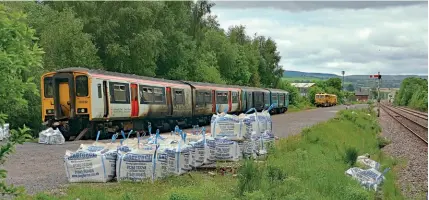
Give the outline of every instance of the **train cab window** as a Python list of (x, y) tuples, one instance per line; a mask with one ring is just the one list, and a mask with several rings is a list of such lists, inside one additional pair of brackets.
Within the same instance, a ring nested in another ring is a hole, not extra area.
[(44, 80), (44, 97), (47, 98), (52, 98), (53, 96), (53, 82), (52, 77), (45, 77)]
[(212, 102), (212, 96), (210, 92), (205, 92), (204, 95), (204, 99), (205, 103), (211, 104)]
[(232, 103), (238, 103), (238, 93), (236, 92), (232, 92)]
[(126, 102), (127, 100), (126, 96), (126, 92), (125, 85), (116, 85), (115, 83), (114, 88), (114, 100), (117, 102)]
[(84, 97), (88, 96), (88, 77), (84, 75), (80, 75), (76, 77), (76, 96), (80, 97)]
[(175, 96), (175, 104), (184, 104), (185, 99), (184, 96), (183, 90), (175, 90), (174, 94)]
[(164, 102), (164, 89), (162, 88), (154, 88), (153, 90), (154, 98), (154, 102), (160, 103)]

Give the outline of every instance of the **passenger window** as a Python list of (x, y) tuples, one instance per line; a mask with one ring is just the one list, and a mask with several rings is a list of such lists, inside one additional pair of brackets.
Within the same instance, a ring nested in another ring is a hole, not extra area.
[(114, 97), (115, 101), (120, 102), (125, 102), (127, 101), (126, 94), (125, 86), (124, 85), (120, 85), (114, 84)]
[(210, 92), (205, 92), (204, 98), (205, 102), (206, 103), (212, 104), (210, 103), (212, 103), (212, 99), (211, 94)]
[(183, 90), (175, 90), (175, 104), (184, 104), (185, 99), (184, 98)]
[(154, 102), (164, 102), (164, 89), (162, 88), (154, 88)]
[(48, 77), (44, 78), (44, 94), (45, 98), (52, 98), (53, 96), (53, 82), (52, 77)]
[(153, 93), (151, 88), (146, 87), (142, 87), (142, 92), (143, 90), (142, 94), (143, 92), (142, 101), (145, 103), (149, 103), (153, 102)]
[(203, 105), (205, 104), (204, 97), (204, 92), (197, 92), (196, 99), (196, 105)]
[(84, 97), (88, 96), (88, 77), (83, 75), (81, 75), (76, 77), (76, 95), (79, 97)]

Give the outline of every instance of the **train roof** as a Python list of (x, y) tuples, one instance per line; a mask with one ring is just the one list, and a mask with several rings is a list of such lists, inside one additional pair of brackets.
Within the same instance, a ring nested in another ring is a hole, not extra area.
[(284, 93), (288, 94), (290, 92), (283, 90), (279, 89), (267, 88), (266, 89), (272, 92)]
[(54, 72), (86, 72), (91, 75), (91, 74), (95, 74), (118, 77), (127, 78), (139, 79), (160, 82), (164, 82), (174, 84), (186, 85), (189, 84), (193, 86), (214, 87), (222, 88), (241, 89), (253, 91), (258, 91), (267, 92), (271, 91), (276, 92), (289, 93), (286, 91), (278, 89), (262, 88), (261, 88), (245, 86), (231, 85), (220, 84), (200, 82), (189, 81), (179, 80), (171, 80), (167, 79), (150, 77), (146, 76), (142, 76), (133, 74), (127, 74), (118, 72), (114, 72), (98, 69), (91, 69), (80, 67), (73, 67), (69, 68), (66, 68), (57, 70)]
[(116, 72), (107, 71), (98, 69), (90, 69), (78, 67), (73, 67), (75, 68), (66, 68), (55, 71), (58, 72), (71, 72), (82, 71), (87, 72), (90, 74), (96, 74), (112, 76), (127, 78), (141, 79), (146, 80), (161, 82), (165, 82), (175, 84), (187, 85), (180, 81), (171, 80), (167, 79), (150, 77), (137, 75), (133, 74), (128, 74)]

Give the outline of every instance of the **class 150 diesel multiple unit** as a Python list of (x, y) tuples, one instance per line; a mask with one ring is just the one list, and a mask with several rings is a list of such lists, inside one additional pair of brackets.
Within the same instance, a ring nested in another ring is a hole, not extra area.
[(147, 130), (149, 125), (154, 129), (159, 129), (165, 131), (170, 131), (177, 125), (182, 128), (194, 125), (205, 125), (210, 123), (211, 117), (214, 113), (223, 112), (234, 114), (244, 113), (253, 107), (260, 111), (272, 105), (271, 114), (283, 113), (287, 111), (289, 103), (289, 93), (283, 90), (196, 82), (171, 80), (83, 68), (67, 68), (43, 74), (41, 78), (42, 120), (46, 126), (59, 128), (67, 141), (72, 136), (77, 136), (81, 131), (86, 131), (84, 139), (94, 138), (97, 131), (101, 130), (105, 138), (120, 130), (126, 130), (142, 131)]

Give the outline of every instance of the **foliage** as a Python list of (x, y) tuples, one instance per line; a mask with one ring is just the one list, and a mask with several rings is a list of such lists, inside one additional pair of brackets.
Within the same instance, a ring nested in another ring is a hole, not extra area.
[(427, 79), (415, 78), (416, 77), (411, 77), (403, 80), (400, 89), (395, 96), (394, 103), (395, 105), (402, 106), (407, 106), (411, 108), (423, 111), (427, 111), (428, 109), (428, 84)]
[(355, 90), (354, 86), (352, 85), (354, 84), (348, 84), (346, 88), (346, 90), (350, 92), (354, 92)]
[(29, 108), (28, 104), (31, 104), (33, 99), (38, 97), (38, 93), (36, 84), (39, 78), (32, 76), (42, 69), (42, 56), (43, 52), (38, 46), (38, 40), (35, 36), (35, 30), (31, 28), (25, 23), (26, 19), (26, 15), (20, 12), (11, 9), (0, 4), (0, 39), (0, 70), (3, 74), (0, 78), (0, 85), (5, 86), (0, 88), (0, 113), (7, 115), (12, 129), (22, 126), (26, 120), (30, 120), (32, 118), (22, 118), (21, 114), (36, 113), (30, 110), (35, 108)]

